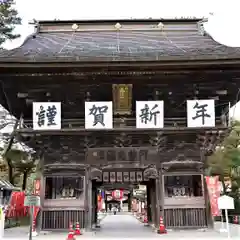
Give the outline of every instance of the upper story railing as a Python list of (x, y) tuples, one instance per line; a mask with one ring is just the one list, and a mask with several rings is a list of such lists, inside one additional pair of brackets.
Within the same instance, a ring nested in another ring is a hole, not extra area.
[[(114, 117), (113, 120), (113, 129), (135, 129), (136, 127), (136, 118), (120, 117)], [(84, 130), (85, 128), (85, 119), (83, 118), (77, 118), (73, 119), (62, 119), (61, 124), (61, 128), (64, 129), (69, 129)], [(164, 128), (170, 128), (168, 129), (175, 128), (183, 128), (187, 127), (187, 118), (164, 118)], [(229, 125), (228, 117), (227, 119), (224, 115), (220, 117), (216, 117), (215, 120), (215, 126), (218, 127), (227, 128)], [(32, 120), (24, 120), (22, 125), (23, 127), (21, 128), (33, 128), (33, 124)]]

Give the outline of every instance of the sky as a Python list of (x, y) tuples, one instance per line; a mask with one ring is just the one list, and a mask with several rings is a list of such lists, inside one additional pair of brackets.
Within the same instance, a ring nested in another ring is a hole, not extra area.
[(197, 17), (209, 17), (209, 13), (214, 13), (206, 27), (217, 41), (231, 46), (240, 45), (240, 32), (239, 34), (234, 30), (239, 27), (231, 23), (233, 22), (240, 21), (239, 10), (240, 4), (240, 0), (154, 0), (150, 0), (146, 1), (142, 0), (123, 0), (119, 1), (113, 0), (70, 0), (66, 1), (60, 0), (15, 0), (17, 9), (23, 20), (23, 25), (17, 28), (17, 30), (23, 37), (11, 43), (7, 43), (4, 47), (12, 48), (21, 44), (26, 37), (28, 35), (33, 31), (32, 27), (28, 26), (28, 21), (33, 19), (40, 20), (46, 20), (59, 19), (63, 20), (82, 19), (101, 19), (146, 18), (172, 18), (185, 16), (186, 17), (194, 16)]
[[(150, 0), (146, 1), (140, 0), (100, 0), (70, 0), (66, 1), (60, 0), (15, 0), (16, 4), (16, 8), (23, 20), (22, 25), (16, 28), (16, 32), (21, 34), (22, 37), (12, 42), (6, 42), (5, 47), (9, 49), (17, 47), (22, 44), (22, 43), (27, 36), (33, 32), (33, 27), (28, 25), (28, 22), (33, 19), (40, 20), (49, 20), (58, 19), (63, 20), (98, 19), (123, 19), (140, 18), (142, 19), (153, 18), (199, 17), (200, 18), (207, 17), (209, 20), (205, 27), (207, 31), (213, 38), (215, 40), (222, 44), (234, 47), (240, 47), (240, 33), (239, 28), (240, 16), (239, 12), (240, 6), (240, 0), (162, 0)], [(240, 103), (237, 106), (231, 110), (231, 114), (240, 119)]]

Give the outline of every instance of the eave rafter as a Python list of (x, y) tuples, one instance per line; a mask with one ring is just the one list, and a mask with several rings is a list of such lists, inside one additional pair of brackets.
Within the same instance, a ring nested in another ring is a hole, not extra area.
[(150, 136), (149, 137), (149, 144), (150, 142), (151, 146), (156, 147), (157, 151), (160, 152), (164, 151), (165, 147), (166, 148), (167, 137), (168, 136), (164, 135), (164, 131), (159, 131), (154, 134), (154, 133)]
[(230, 128), (226, 128), (224, 129), (220, 129), (210, 130), (203, 132), (200, 134), (198, 134), (197, 139), (198, 144), (201, 146), (202, 151), (204, 155), (210, 155), (216, 150), (216, 146), (220, 144), (223, 140), (226, 135), (229, 132)]
[(227, 130), (225, 127), (225, 130), (215, 129), (210, 130), (206, 131), (205, 129), (197, 129), (199, 130), (191, 133), (182, 132), (180, 135), (179, 133), (174, 135), (168, 135), (166, 145), (164, 151), (159, 153), (159, 158), (163, 167), (167, 169), (167, 168), (175, 166), (195, 167), (202, 168), (206, 158), (204, 156), (215, 150), (215, 147), (222, 139)]

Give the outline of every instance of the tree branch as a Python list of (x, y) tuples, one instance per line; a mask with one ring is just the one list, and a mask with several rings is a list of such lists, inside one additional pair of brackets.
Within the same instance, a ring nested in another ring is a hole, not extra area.
[(10, 136), (10, 139), (6, 147), (3, 152), (2, 157), (4, 158), (11, 148), (14, 142), (15, 133), (19, 124), (20, 120), (22, 120), (22, 113), (19, 119), (16, 119), (15, 126), (14, 124), (13, 130)]

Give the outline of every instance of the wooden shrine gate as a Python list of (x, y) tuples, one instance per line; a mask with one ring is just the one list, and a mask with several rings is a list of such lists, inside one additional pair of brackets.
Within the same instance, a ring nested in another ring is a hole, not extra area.
[(153, 219), (157, 222), (157, 215), (159, 218), (159, 214), (155, 214), (152, 218), (153, 213), (159, 213), (158, 204), (155, 203), (159, 201), (159, 193), (156, 189), (160, 189), (159, 185), (156, 185), (156, 180), (158, 183), (159, 176), (159, 172), (156, 165), (157, 153), (158, 153), (156, 148), (138, 147), (139, 148), (127, 147), (121, 148), (97, 148), (89, 149), (87, 160), (90, 164), (89, 171), (90, 177), (87, 184), (88, 190), (88, 195), (85, 196), (88, 203), (88, 208), (91, 209), (86, 216), (87, 225), (90, 226), (96, 223), (97, 219), (97, 189), (98, 187), (111, 184), (113, 188), (122, 184), (125, 186), (133, 186), (139, 184), (145, 184), (150, 191), (149, 192), (150, 197), (148, 198), (149, 208), (152, 206), (152, 211), (148, 211), (149, 219)]

